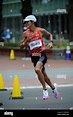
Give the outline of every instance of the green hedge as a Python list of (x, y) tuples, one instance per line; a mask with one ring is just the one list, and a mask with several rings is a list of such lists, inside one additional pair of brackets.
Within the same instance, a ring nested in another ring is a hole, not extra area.
[(20, 43), (12, 43), (8, 42), (10, 43), (6, 43), (5, 42), (4, 47), (19, 47), (20, 45)]

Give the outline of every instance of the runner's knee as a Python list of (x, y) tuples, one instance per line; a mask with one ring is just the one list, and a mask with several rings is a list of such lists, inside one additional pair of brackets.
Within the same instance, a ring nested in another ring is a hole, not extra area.
[(35, 67), (35, 72), (38, 74), (40, 71), (40, 69)]

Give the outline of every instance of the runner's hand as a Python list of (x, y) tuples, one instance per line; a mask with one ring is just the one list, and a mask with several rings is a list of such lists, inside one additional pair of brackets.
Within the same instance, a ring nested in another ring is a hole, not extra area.
[(49, 50), (51, 48), (53, 48), (53, 43), (51, 41), (48, 45)]
[(25, 41), (23, 39), (20, 44), (20, 49), (23, 49), (25, 45)]

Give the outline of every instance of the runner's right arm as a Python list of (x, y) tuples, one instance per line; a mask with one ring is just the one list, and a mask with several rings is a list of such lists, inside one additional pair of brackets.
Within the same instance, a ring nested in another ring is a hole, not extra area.
[(23, 49), (25, 47), (27, 40), (27, 38), (25, 32), (23, 32), (22, 37), (22, 39), (20, 45), (20, 49)]

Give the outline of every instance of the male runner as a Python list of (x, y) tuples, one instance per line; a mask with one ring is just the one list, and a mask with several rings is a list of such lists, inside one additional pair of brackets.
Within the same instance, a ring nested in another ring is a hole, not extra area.
[(48, 91), (46, 85), (46, 83), (50, 86), (54, 95), (56, 99), (59, 98), (59, 91), (58, 93), (56, 85), (53, 85), (51, 81), (46, 72), (45, 68), (45, 64), (47, 61), (47, 56), (45, 52), (46, 49), (43, 38), (43, 35), (45, 35), (50, 39), (50, 43), (48, 45), (49, 48), (52, 48), (53, 46), (53, 38), (51, 33), (47, 31), (43, 28), (38, 27), (35, 25), (37, 20), (35, 16), (33, 15), (27, 15), (29, 16), (25, 17), (24, 22), (25, 23), (27, 28), (26, 31), (24, 31), (22, 35), (22, 39), (20, 44), (20, 48), (23, 49), (25, 46), (27, 44), (29, 51), (32, 63), (33, 63), (35, 72), (36, 73), (41, 84), (43, 89), (43, 95), (42, 99), (45, 100), (47, 100), (49, 97)]

